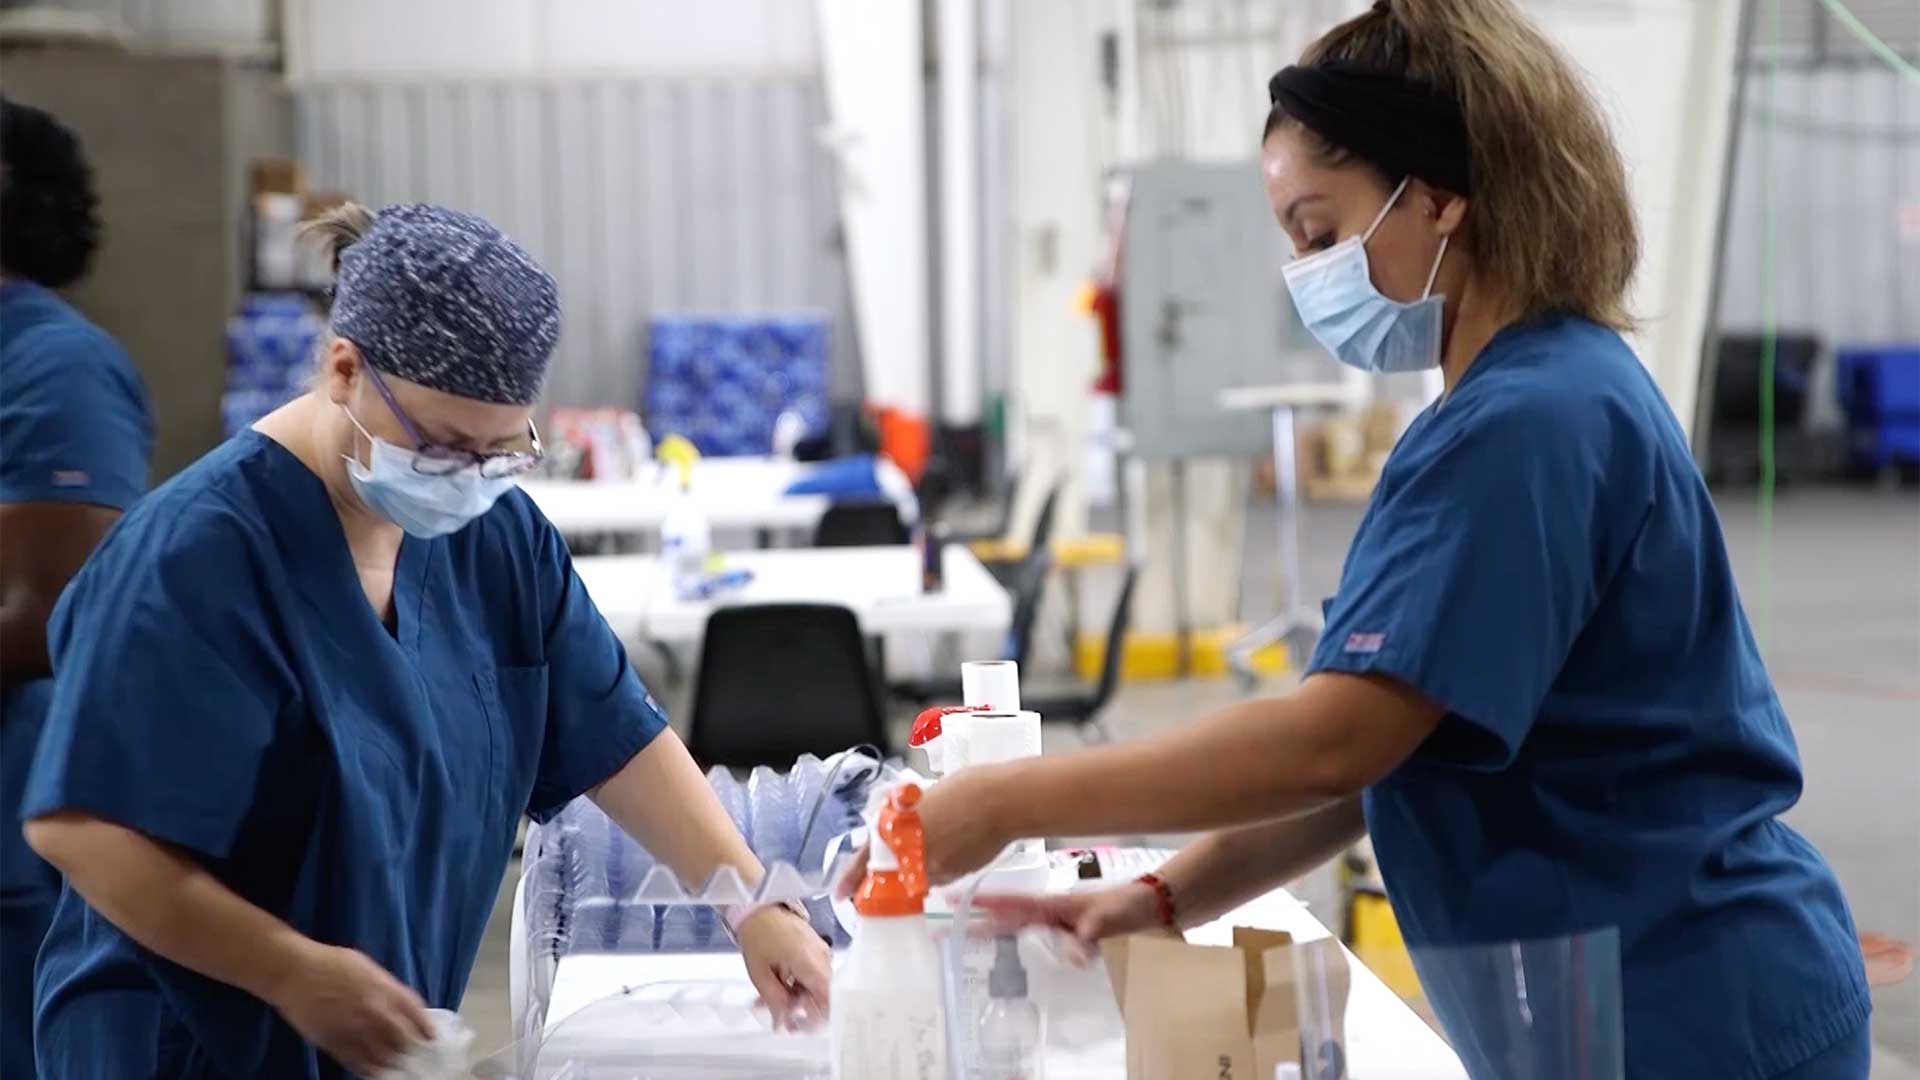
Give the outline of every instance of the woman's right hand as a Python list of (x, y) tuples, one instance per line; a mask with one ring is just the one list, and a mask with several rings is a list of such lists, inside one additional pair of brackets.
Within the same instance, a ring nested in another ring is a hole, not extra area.
[(268, 1001), (302, 1037), (358, 1076), (375, 1076), (394, 1065), (414, 1046), (435, 1036), (422, 998), (367, 956), (355, 950), (309, 942)]
[(1027, 927), (1047, 927), (1065, 934), (1069, 959), (1084, 967), (1098, 955), (1099, 943), (1106, 938), (1154, 929), (1161, 925), (1158, 899), (1152, 887), (1138, 882), (1081, 892), (1038, 896), (1012, 895), (982, 895), (975, 897), (974, 904), (991, 915), (994, 933), (1011, 933)]

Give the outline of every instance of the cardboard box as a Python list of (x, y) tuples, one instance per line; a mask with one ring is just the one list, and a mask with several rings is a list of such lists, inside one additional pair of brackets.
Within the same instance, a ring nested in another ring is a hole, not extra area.
[(257, 159), (251, 166), (251, 191), (253, 195), (269, 194), (304, 195), (306, 191), (306, 180), (303, 166), (299, 161), (290, 159)]
[[(1296, 946), (1287, 933), (1235, 927), (1232, 947), (1196, 946), (1172, 935), (1144, 934), (1108, 941), (1102, 949), (1125, 1026), (1128, 1080), (1270, 1080), (1278, 1064), (1301, 1061), (1302, 1023), (1301, 995), (1296, 968)], [(1329, 1009), (1308, 1008), (1308, 1016), (1328, 1010), (1335, 1016), (1344, 1016), (1347, 978), (1337, 941), (1331, 943), (1339, 970), (1326, 989), (1338, 999)], [(1322, 970), (1328, 965), (1316, 962), (1310, 969)], [(1322, 1042), (1328, 1033), (1315, 1033)]]

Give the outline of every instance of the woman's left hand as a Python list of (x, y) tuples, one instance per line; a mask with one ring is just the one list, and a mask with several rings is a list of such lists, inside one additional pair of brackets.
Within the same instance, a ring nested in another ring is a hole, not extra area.
[(771, 906), (758, 910), (738, 927), (737, 938), (751, 980), (770, 1010), (776, 1030), (799, 1030), (816, 1026), (828, 1015), (832, 964), (830, 949), (807, 921), (785, 907)]

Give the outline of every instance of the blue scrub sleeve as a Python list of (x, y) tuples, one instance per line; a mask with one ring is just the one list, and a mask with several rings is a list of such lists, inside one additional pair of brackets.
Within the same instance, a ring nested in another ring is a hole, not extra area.
[(1450, 714), (1419, 754), (1426, 759), (1474, 768), (1499, 769), (1512, 762), (1597, 601), (1603, 556), (1595, 550), (1600, 494), (1599, 462), (1585, 433), (1591, 424), (1572, 403), (1508, 401), (1478, 417), (1452, 417), (1446, 441), (1420, 457), (1415, 467), (1397, 476), (1391, 466), (1347, 562), (1309, 671), (1383, 674), (1413, 687)]
[(260, 569), (243, 540), (240, 523), (191, 511), (175, 524), (116, 532), (74, 580), (49, 624), (56, 684), (24, 799), (23, 817), (31, 818), (62, 810), (81, 811), (214, 858), (228, 857), (258, 787), (273, 780), (261, 768), (295, 694), (257, 600)]
[(123, 352), (107, 336), (91, 328), (51, 325), (31, 330), (9, 346), (5, 401), (0, 403), (0, 503), (48, 502), (83, 503), (125, 510), (145, 491), (153, 434), (144, 394)]
[(568, 549), (557, 531), (543, 520), (539, 555), (545, 594), (553, 598), (546, 624), (545, 651), (549, 667), (548, 714), (541, 755), (528, 809), (536, 821), (547, 821), (568, 802), (611, 777), (667, 727), (667, 719), (632, 667), (621, 642), (595, 606), (574, 569)]

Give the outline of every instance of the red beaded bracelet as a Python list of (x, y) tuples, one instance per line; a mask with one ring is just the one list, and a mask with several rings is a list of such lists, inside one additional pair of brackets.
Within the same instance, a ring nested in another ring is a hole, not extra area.
[(1171, 889), (1159, 875), (1147, 872), (1136, 879), (1138, 883), (1143, 884), (1154, 890), (1157, 902), (1160, 921), (1163, 927), (1174, 930), (1176, 907)]

